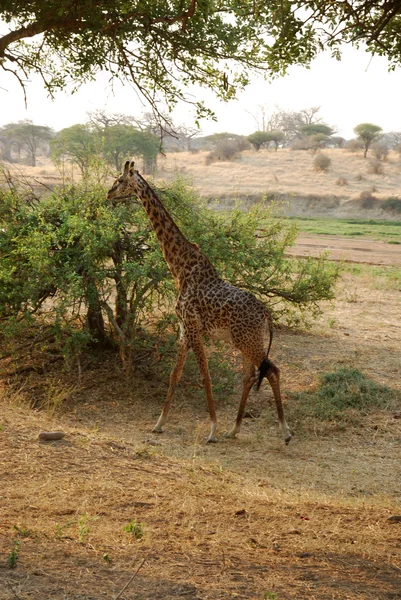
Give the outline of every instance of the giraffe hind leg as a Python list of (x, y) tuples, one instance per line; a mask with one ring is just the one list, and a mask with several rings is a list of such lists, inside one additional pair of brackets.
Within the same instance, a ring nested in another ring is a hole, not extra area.
[(246, 405), (250, 391), (256, 380), (255, 372), (255, 368), (253, 362), (247, 359), (243, 355), (243, 386), (242, 395), (239, 407), (237, 416), (236, 421), (233, 428), (224, 437), (231, 438), (235, 438), (240, 429)]
[(280, 371), (273, 362), (266, 358), (265, 358), (259, 369), (259, 373), (258, 388), (259, 388), (264, 376), (267, 378), (272, 389), (277, 409), (278, 418), (284, 441), (286, 445), (290, 442), (292, 435), (286, 422), (284, 412), (281, 396), (280, 385)]

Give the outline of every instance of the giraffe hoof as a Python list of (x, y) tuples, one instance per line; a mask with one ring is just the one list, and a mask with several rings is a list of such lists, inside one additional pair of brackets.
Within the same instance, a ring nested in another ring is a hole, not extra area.
[(236, 433), (237, 432), (231, 431), (224, 433), (224, 437), (228, 439), (236, 439)]
[(163, 431), (162, 427), (158, 426), (160, 427), (155, 426), (152, 430), (152, 433), (156, 433), (160, 434), (164, 432)]
[(286, 445), (288, 445), (292, 438), (292, 434), (289, 433), (284, 439)]
[(206, 443), (217, 443), (218, 441), (217, 437), (213, 436), (214, 437), (210, 437), (210, 436), (206, 438)]

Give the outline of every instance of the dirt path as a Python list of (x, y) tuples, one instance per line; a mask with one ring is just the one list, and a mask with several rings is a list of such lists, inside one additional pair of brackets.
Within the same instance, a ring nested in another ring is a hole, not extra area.
[(304, 234), (300, 233), (293, 248), (289, 250), (288, 254), (298, 256), (317, 256), (323, 252), (328, 251), (329, 257), (333, 260), (343, 260), (347, 262), (352, 262), (376, 265), (401, 266), (401, 245), (395, 244), (388, 244), (387, 242), (367, 239), (357, 239), (346, 237), (323, 235)]

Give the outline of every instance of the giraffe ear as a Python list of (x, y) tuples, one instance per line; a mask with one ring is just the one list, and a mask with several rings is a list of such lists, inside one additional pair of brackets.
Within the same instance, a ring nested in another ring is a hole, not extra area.
[(130, 161), (126, 160), (128, 161), (125, 162), (124, 169), (123, 173), (125, 174), (128, 170), (130, 165)]
[(133, 171), (135, 164), (135, 163), (136, 162), (132, 161), (130, 163), (130, 169), (132, 169)]

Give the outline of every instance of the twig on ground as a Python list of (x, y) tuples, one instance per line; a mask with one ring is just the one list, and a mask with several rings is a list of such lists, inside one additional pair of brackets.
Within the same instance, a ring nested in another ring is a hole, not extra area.
[(6, 580), (6, 583), (9, 589), (10, 590), (17, 600), (22, 600), (20, 596), (19, 597), (13, 588), (8, 580)]
[(122, 595), (123, 593), (128, 587), (134, 579), (146, 561), (148, 557), (147, 555), (141, 562), (134, 573), (129, 580), (114, 599), (114, 600), (118, 600)]

